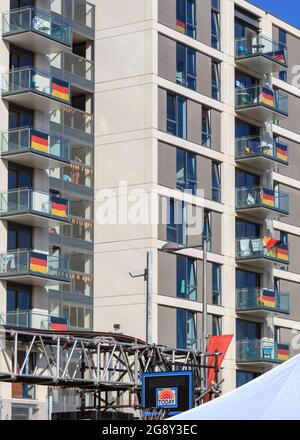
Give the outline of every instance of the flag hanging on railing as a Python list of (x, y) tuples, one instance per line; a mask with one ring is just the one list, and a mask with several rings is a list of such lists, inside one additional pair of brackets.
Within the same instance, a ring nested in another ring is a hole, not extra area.
[(280, 143), (276, 143), (276, 150), (277, 158), (285, 162), (289, 161), (288, 160), (288, 146), (284, 144)]
[(261, 200), (262, 204), (266, 205), (270, 207), (275, 207), (275, 194), (273, 190), (271, 189), (264, 188), (262, 189), (262, 193)]
[(51, 199), (51, 214), (55, 216), (63, 218), (67, 218), (68, 216), (68, 200), (57, 196), (51, 196), (50, 201)]
[(50, 316), (50, 330), (61, 331), (67, 331), (68, 329), (68, 322), (67, 318), (58, 317), (52, 316)]
[(48, 256), (49, 255), (36, 252), (31, 252), (30, 255), (30, 262), (29, 267), (30, 271), (42, 273), (47, 273), (48, 271)]
[(49, 138), (48, 134), (42, 133), (38, 131), (32, 129), (31, 134), (31, 148), (38, 151), (45, 153), (49, 153)]
[(276, 306), (276, 296), (275, 291), (264, 289), (263, 288), (262, 297), (262, 305), (263, 305), (270, 308), (275, 308)]
[(285, 361), (289, 359), (289, 345), (287, 344), (278, 343), (278, 360), (283, 361)]
[(275, 99), (273, 90), (267, 87), (262, 87), (261, 93), (260, 96), (260, 102), (263, 104), (265, 104), (272, 107), (274, 106)]
[(63, 80), (56, 78), (52, 78), (52, 96), (53, 96), (65, 101), (69, 101), (70, 100), (69, 87), (69, 83)]

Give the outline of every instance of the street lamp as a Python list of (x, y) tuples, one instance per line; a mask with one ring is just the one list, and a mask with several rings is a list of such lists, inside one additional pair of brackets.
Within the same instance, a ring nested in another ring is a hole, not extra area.
[[(182, 250), (191, 249), (202, 249), (203, 253), (203, 288), (202, 303), (203, 307), (202, 314), (202, 334), (201, 343), (203, 352), (205, 353), (207, 349), (207, 340), (208, 336), (207, 331), (207, 238), (203, 235), (201, 244), (186, 246), (177, 244), (172, 242), (168, 242), (159, 249), (164, 252), (174, 253), (178, 252)], [(204, 389), (207, 390), (207, 372), (205, 367), (204, 370)], [(204, 356), (204, 365), (206, 361)]]

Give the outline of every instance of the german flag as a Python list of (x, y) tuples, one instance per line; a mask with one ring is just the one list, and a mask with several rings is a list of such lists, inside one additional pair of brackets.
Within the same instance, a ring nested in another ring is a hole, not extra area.
[(278, 360), (283, 361), (285, 361), (289, 359), (289, 345), (287, 344), (282, 344), (278, 343)]
[(45, 153), (49, 153), (49, 138), (48, 134), (42, 133), (32, 129), (31, 134), (31, 148), (38, 151)]
[(50, 330), (59, 331), (67, 331), (68, 329), (68, 323), (66, 318), (65, 318), (50, 316)]
[(275, 205), (275, 195), (273, 190), (265, 188), (263, 188), (262, 193), (261, 200), (262, 204), (272, 207), (276, 206)]
[(278, 51), (274, 53), (273, 59), (278, 62), (279, 62), (284, 64), (285, 62), (285, 56), (283, 51)]
[(47, 273), (48, 271), (48, 255), (39, 253), (37, 252), (31, 252), (30, 255), (30, 271), (42, 273)]
[(271, 89), (266, 87), (262, 87), (262, 90), (260, 96), (260, 102), (269, 106), (273, 107), (274, 105), (275, 100), (274, 95), (274, 91)]
[(185, 30), (186, 26), (184, 21), (177, 19), (176, 22), (176, 29), (178, 32), (185, 33)]
[(284, 144), (280, 143), (278, 143), (277, 142), (276, 147), (277, 158), (285, 162), (289, 161), (288, 160), (288, 146)]
[(69, 101), (70, 97), (69, 92), (69, 83), (65, 81), (56, 78), (52, 78), (52, 96), (53, 96), (60, 99), (65, 101)]
[(263, 239), (263, 243), (264, 247), (268, 250), (270, 250), (276, 246), (278, 242), (278, 240), (271, 237), (265, 236)]
[(55, 196), (51, 196), (51, 214), (55, 216), (63, 218), (67, 218), (68, 214), (68, 200), (65, 199), (60, 197)]
[(263, 288), (262, 302), (264, 306), (271, 308), (275, 308), (276, 304), (276, 300), (275, 291), (264, 289)]
[(277, 259), (284, 261), (288, 261), (289, 260), (289, 256), (288, 249), (287, 247), (282, 247), (278, 246), (277, 249)]

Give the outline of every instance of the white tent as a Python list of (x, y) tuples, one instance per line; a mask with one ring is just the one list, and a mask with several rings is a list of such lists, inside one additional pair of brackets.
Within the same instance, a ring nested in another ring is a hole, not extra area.
[(179, 420), (300, 420), (300, 354), (294, 357), (277, 367), (262, 375), (248, 383), (218, 398), (193, 409), (171, 418)]

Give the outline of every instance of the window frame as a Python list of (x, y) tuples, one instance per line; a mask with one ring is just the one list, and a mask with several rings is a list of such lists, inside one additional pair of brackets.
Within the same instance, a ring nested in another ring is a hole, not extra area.
[[(181, 85), (192, 90), (196, 91), (197, 79), (197, 72), (196, 65), (197, 53), (194, 49), (179, 42), (177, 42), (176, 45), (176, 83)], [(182, 72), (178, 69), (179, 61), (178, 56), (181, 49), (184, 53), (183, 66)], [(189, 54), (191, 54), (193, 58), (193, 62), (194, 72), (190, 74), (189, 69), (190, 64), (189, 61)], [(180, 75), (182, 75), (182, 79), (179, 78)]]
[[(179, 298), (191, 301), (197, 301), (198, 294), (197, 283), (197, 260), (193, 258), (181, 255), (176, 255), (176, 297)], [(190, 268), (192, 268), (194, 281), (194, 285), (189, 281), (191, 280), (190, 273)], [(180, 281), (184, 283), (184, 289), (183, 296), (181, 293)], [(183, 276), (180, 280), (179, 275), (182, 271)], [(179, 265), (181, 267), (179, 270)]]
[[(212, 147), (211, 136), (212, 138), (211, 119), (211, 109), (207, 107), (203, 106), (202, 105), (201, 125), (201, 145), (205, 147), (210, 148)], [(205, 122), (206, 129), (205, 130), (203, 129), (204, 123), (203, 125), (204, 120)]]
[[(187, 138), (187, 99), (182, 96), (168, 91), (167, 94), (167, 133), (186, 140)], [(169, 105), (170, 99), (173, 99), (173, 104), (175, 116), (175, 119), (170, 118)], [(181, 122), (180, 121), (180, 105), (178, 104), (182, 104), (182, 110), (183, 114), (182, 121), (182, 127), (180, 127)], [(170, 123), (174, 126), (175, 130), (169, 130)]]
[(219, 101), (221, 100), (221, 73), (220, 66), (221, 68), (221, 63), (215, 60), (212, 60), (212, 67), (211, 86), (211, 93), (212, 99)]
[[(196, 0), (176, 0), (176, 21), (177, 31), (182, 33), (196, 40), (197, 36), (197, 4)], [(193, 11), (194, 15), (194, 23), (188, 20), (189, 14), (189, 5)], [(184, 32), (181, 32), (178, 28), (178, 21), (184, 24)], [(182, 9), (183, 14), (178, 12)]]
[[(181, 191), (185, 192), (186, 191), (191, 191), (192, 195), (196, 195), (197, 183), (197, 155), (194, 153), (180, 148), (176, 148), (176, 188)], [(194, 176), (189, 176), (189, 160), (194, 161)], [(182, 158), (184, 163), (181, 171), (178, 166), (179, 164), (179, 155), (182, 154), (183, 156)], [(179, 178), (179, 172), (183, 172), (182, 178)]]

